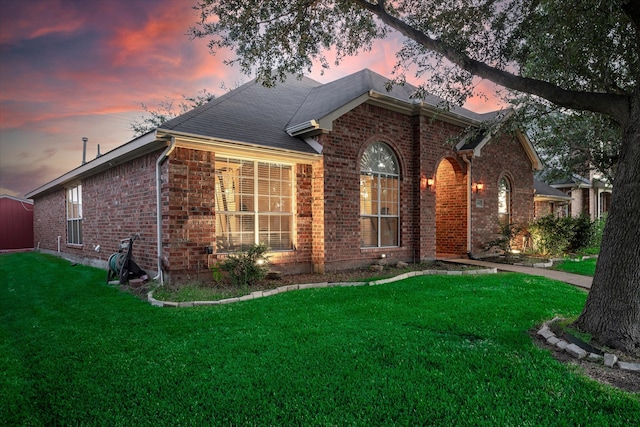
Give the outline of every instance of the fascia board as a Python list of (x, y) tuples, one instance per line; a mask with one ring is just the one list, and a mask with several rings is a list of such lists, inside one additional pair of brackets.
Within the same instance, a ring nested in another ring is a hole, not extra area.
[(317, 161), (321, 156), (317, 154), (297, 152), (296, 151), (265, 147), (238, 141), (207, 137), (182, 132), (170, 131), (166, 130), (162, 135), (167, 136), (174, 136), (176, 139), (176, 147), (188, 148), (206, 151), (211, 151), (220, 154), (233, 156), (239, 158), (250, 159), (261, 158), (288, 161), (294, 163), (307, 163)]
[(0, 197), (0, 199), (6, 198), (14, 201), (22, 203), (33, 204), (33, 200), (18, 197), (6, 194), (1, 194)]
[(523, 131), (517, 130), (517, 137), (531, 161), (533, 170), (542, 170), (543, 168), (542, 162), (537, 153), (531, 142), (527, 136)]
[(472, 126), (476, 127), (482, 123), (477, 120), (457, 114), (453, 112), (440, 109), (436, 106), (421, 101), (417, 101), (409, 103), (403, 100), (398, 99), (388, 95), (378, 92), (372, 90), (369, 92), (370, 102), (375, 105), (387, 108), (394, 111), (409, 115), (415, 115), (420, 114), (462, 127)]
[(141, 136), (94, 159), (76, 168), (32, 191), (26, 194), (25, 197), (30, 198), (41, 195), (65, 185), (66, 184), (95, 174), (132, 159), (148, 153), (160, 148), (168, 142), (156, 139), (156, 131)]
[(407, 115), (415, 115), (422, 114), (431, 117), (435, 117), (439, 120), (462, 127), (471, 126), (477, 126), (482, 122), (447, 111), (444, 111), (434, 106), (420, 102), (413, 102), (409, 103), (403, 100), (372, 90), (371, 90), (355, 98), (321, 117), (288, 127), (286, 130), (291, 136), (301, 135), (320, 130), (327, 132), (333, 131), (333, 122), (337, 119), (365, 102)]
[(534, 200), (537, 201), (554, 201), (565, 202), (569, 202), (574, 199), (573, 198), (569, 196), (564, 197), (560, 196), (541, 195), (535, 194), (534, 195)]

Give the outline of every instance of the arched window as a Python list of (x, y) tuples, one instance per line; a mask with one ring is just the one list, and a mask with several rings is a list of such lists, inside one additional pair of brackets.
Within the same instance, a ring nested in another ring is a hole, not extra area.
[(365, 151), (360, 161), (360, 234), (362, 247), (391, 247), (399, 245), (399, 168), (397, 158), (389, 146), (381, 142), (372, 143)]
[(501, 224), (511, 224), (511, 185), (509, 181), (506, 177), (502, 177), (498, 184), (498, 219)]

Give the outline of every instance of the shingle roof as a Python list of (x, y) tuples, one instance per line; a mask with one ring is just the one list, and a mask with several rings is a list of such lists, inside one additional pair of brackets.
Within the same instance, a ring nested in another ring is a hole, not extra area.
[(301, 80), (291, 77), (284, 83), (279, 84), (272, 88), (267, 88), (254, 80), (239, 87), (195, 109), (164, 123), (159, 128), (178, 132), (235, 141), (269, 147), (308, 153), (316, 153), (309, 145), (300, 139), (289, 136), (285, 131), (286, 125), (307, 96), (310, 90), (321, 84), (305, 76)]
[(568, 200), (572, 198), (565, 193), (557, 189), (552, 187), (545, 183), (541, 181), (534, 179), (534, 188), (536, 196), (544, 196), (564, 199)]
[[(390, 91), (386, 89), (389, 79), (368, 69), (364, 69), (339, 79), (312, 89), (302, 105), (287, 125), (292, 126), (312, 120), (318, 120), (357, 98), (372, 91), (408, 104), (418, 105), (422, 103), (434, 107), (444, 106), (444, 100), (438, 97), (429, 95), (423, 100), (411, 98), (418, 88), (410, 84), (392, 86)], [(498, 112), (479, 114), (461, 107), (454, 106), (448, 111), (465, 118), (479, 122), (494, 118)]]
[[(305, 123), (314, 120), (319, 120), (364, 95), (374, 92), (412, 106), (428, 105), (436, 107), (442, 104), (443, 100), (432, 95), (421, 101), (411, 98), (417, 87), (408, 84), (402, 86), (394, 85), (388, 92), (386, 87), (389, 79), (368, 69), (365, 69), (329, 83), (323, 84), (306, 77), (298, 79), (293, 76), (271, 88), (267, 88), (254, 80), (180, 116), (164, 123), (158, 129), (252, 144), (271, 148), (290, 150), (306, 153), (314, 153), (313, 149), (301, 139), (289, 135), (286, 131), (289, 126)], [(470, 120), (478, 122), (494, 118), (498, 112), (483, 114), (479, 114), (460, 107), (452, 107), (449, 112)]]

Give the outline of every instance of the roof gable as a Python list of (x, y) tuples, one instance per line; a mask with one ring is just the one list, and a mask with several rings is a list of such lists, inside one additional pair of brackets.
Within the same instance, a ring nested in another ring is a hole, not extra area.
[(390, 79), (368, 69), (364, 69), (334, 81), (312, 89), (306, 98), (287, 125), (287, 131), (293, 135), (301, 134), (314, 129), (332, 130), (332, 122), (337, 118), (363, 103), (372, 100), (382, 100), (402, 106), (408, 113), (417, 114), (425, 108), (441, 113), (441, 118), (456, 117), (469, 124), (477, 124), (494, 117), (497, 112), (483, 114), (479, 114), (461, 107), (453, 106), (447, 111), (441, 109), (446, 103), (444, 99), (429, 94), (423, 99), (414, 98), (414, 94), (418, 91), (416, 87), (407, 83), (403, 85), (388, 85)]
[[(513, 109), (503, 110), (485, 114), (486, 122), (490, 125), (483, 132), (479, 132), (466, 139), (461, 140), (456, 146), (457, 150), (462, 152), (467, 151), (472, 151), (474, 157), (481, 157), (481, 152), (485, 145), (501, 132), (500, 129), (503, 125), (513, 114)], [(514, 132), (517, 138), (532, 164), (533, 170), (541, 170), (543, 166), (541, 161), (533, 145), (524, 131), (518, 129)]]

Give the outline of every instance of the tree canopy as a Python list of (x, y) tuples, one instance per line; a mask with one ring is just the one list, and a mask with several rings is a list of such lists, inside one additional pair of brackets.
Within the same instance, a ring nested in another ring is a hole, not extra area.
[[(320, 1), (298, 0), (201, 0), (195, 8), (200, 12), (199, 22), (190, 30), (193, 37), (208, 38), (212, 52), (228, 48), (235, 50), (238, 57), (234, 60), (246, 74), (253, 73), (267, 85), (274, 84), (290, 73), (303, 74), (314, 66), (329, 67), (328, 53), (334, 51), (336, 64), (346, 57), (371, 48), (374, 41), (396, 31), (404, 36), (404, 45), (397, 53), (395, 82), (401, 84), (409, 71), (424, 81), (415, 96), (432, 93), (459, 104), (472, 95), (474, 78), (487, 79), (520, 94), (521, 112), (548, 112), (555, 109), (563, 113), (562, 120), (575, 121), (577, 129), (596, 124), (604, 131), (596, 135), (603, 147), (600, 153), (591, 153), (592, 160), (606, 152), (615, 174), (612, 201), (592, 288), (585, 309), (576, 324), (604, 343), (640, 354), (640, 255), (640, 148), (640, 2), (633, 0), (334, 0)], [(583, 129), (576, 138), (594, 138), (594, 132)]]

